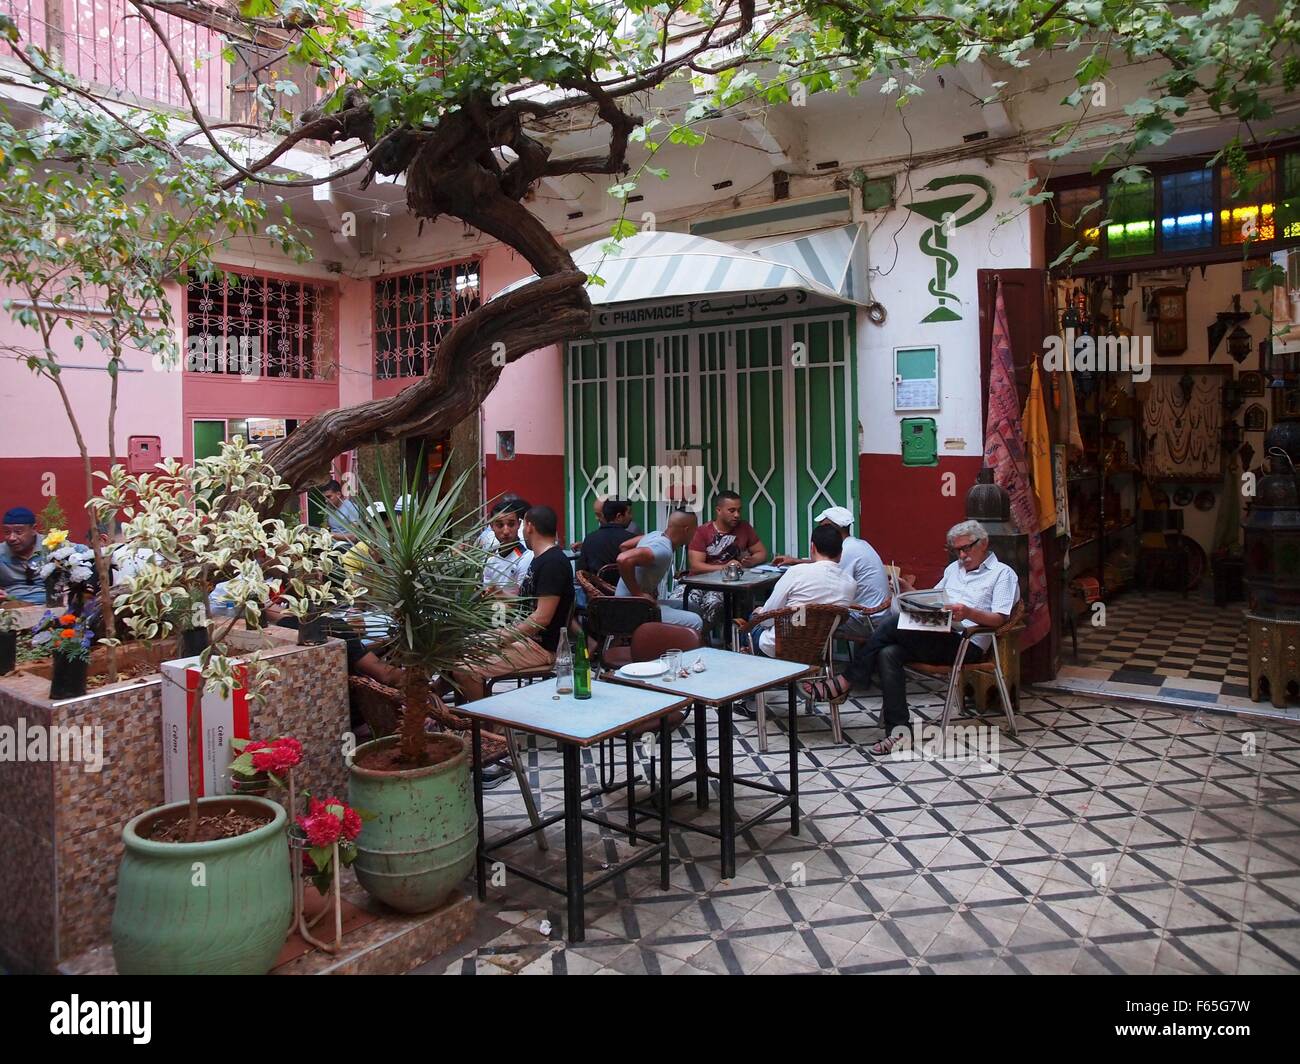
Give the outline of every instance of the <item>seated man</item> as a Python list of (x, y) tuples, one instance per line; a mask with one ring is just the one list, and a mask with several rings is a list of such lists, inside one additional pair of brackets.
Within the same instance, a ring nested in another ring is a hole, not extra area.
[(631, 506), (627, 501), (610, 499), (604, 503), (604, 523), (587, 535), (580, 545), (578, 569), (596, 575), (607, 566), (616, 564), (619, 556), (627, 543), (635, 537), (627, 530), (631, 517)]
[[(743, 567), (748, 568), (763, 563), (767, 558), (767, 550), (755, 529), (742, 518), (742, 497), (734, 491), (723, 491), (715, 498), (715, 519), (700, 526), (688, 548), (688, 568), (693, 575), (723, 570), (732, 560), (738, 560)], [(690, 602), (704, 617), (707, 624), (714, 628), (722, 617), (723, 595), (719, 592), (693, 592)], [(748, 608), (737, 610), (738, 616), (748, 612)]]
[(491, 524), (492, 519), (513, 501), (520, 498), (515, 492), (506, 492), (492, 504), (488, 512), (488, 522), (477, 537), (476, 545), (485, 550), (493, 550), (496, 545), (496, 536)]
[[(853, 579), (855, 587), (854, 604), (873, 607), (882, 605), (890, 593), (889, 579), (879, 555), (868, 542), (852, 535), (853, 514), (845, 507), (829, 507), (816, 517), (819, 526), (835, 528), (843, 538), (839, 566)], [(863, 614), (856, 612), (839, 629), (843, 634), (867, 636), (872, 630)], [(774, 560), (777, 565), (803, 565), (806, 560), (778, 554)], [(883, 621), (884, 615), (877, 616), (878, 611), (870, 610), (868, 615)]]
[(520, 525), (530, 506), (525, 500), (515, 498), (505, 502), (493, 516), (489, 526), (494, 534), (494, 555), (485, 566), (483, 577), (483, 587), (495, 594), (510, 597), (517, 595), (533, 559), (533, 554), (520, 542)]
[[(883, 699), (882, 722), (886, 736), (872, 747), (873, 754), (888, 754), (900, 740), (897, 731), (906, 731), (909, 723), (904, 664), (915, 661), (931, 664), (953, 664), (962, 638), (958, 632), (921, 632), (898, 629), (899, 616), (894, 615), (880, 625), (864, 651), (833, 684), (818, 682), (805, 689), (819, 699), (841, 699), (847, 695), (854, 681), (869, 685), (873, 669), (878, 662)], [(945, 590), (955, 603), (950, 607), (952, 618), (964, 627), (999, 627), (1007, 621), (1019, 597), (1019, 582), (1016, 572), (990, 552), (987, 531), (978, 522), (967, 520), (952, 527), (947, 534), (947, 544), (959, 557), (946, 568), (935, 590)], [(973, 636), (964, 661), (971, 665), (983, 660), (993, 637), (987, 634)]]
[(663, 623), (677, 624), (692, 628), (697, 633), (703, 633), (704, 621), (699, 614), (681, 609), (678, 603), (658, 599), (659, 586), (672, 565), (675, 551), (690, 542), (696, 531), (697, 519), (692, 511), (681, 510), (672, 513), (665, 529), (643, 536), (635, 546), (620, 553), (617, 560), (620, 576), (616, 594), (621, 597), (638, 596), (658, 603)]
[(46, 599), (45, 583), (38, 574), (46, 559), (46, 553), (38, 537), (36, 516), (29, 508), (15, 507), (5, 513), (3, 519), (4, 542), (0, 544), (0, 599), (7, 598), (30, 604), (44, 605)]
[(342, 487), (337, 480), (331, 479), (321, 489), (326, 505), (326, 524), (334, 539), (344, 542), (352, 543), (356, 542), (356, 536), (347, 530), (348, 523), (353, 523), (360, 519), (359, 508), (355, 501), (344, 496)]
[[(856, 587), (851, 576), (841, 568), (842, 543), (840, 529), (832, 525), (822, 524), (814, 528), (811, 538), (811, 562), (788, 569), (774, 587), (767, 601), (760, 608), (760, 612), (813, 604), (847, 606), (853, 603)], [(773, 623), (766, 623), (753, 630), (751, 636), (755, 652), (770, 657), (775, 657), (775, 632)]]
[(540, 505), (530, 508), (524, 516), (523, 527), (524, 540), (534, 556), (519, 593), (533, 611), (514, 627), (505, 630), (499, 650), (485, 661), (453, 671), (451, 679), (470, 702), (486, 696), (484, 679), (553, 665), (560, 637), (565, 631), (574, 601), (572, 566), (557, 539), (558, 517), (551, 507)]

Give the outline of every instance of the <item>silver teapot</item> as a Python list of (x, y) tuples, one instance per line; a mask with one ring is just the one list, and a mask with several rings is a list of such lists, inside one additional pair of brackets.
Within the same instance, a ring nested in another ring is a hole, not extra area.
[(723, 572), (723, 580), (731, 582), (736, 582), (741, 580), (743, 573), (743, 567), (739, 561), (734, 559), (726, 563)]

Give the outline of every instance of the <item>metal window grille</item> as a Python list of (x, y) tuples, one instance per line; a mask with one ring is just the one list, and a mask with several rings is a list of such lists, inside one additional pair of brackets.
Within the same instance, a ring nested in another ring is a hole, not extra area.
[(252, 372), (269, 378), (326, 379), (331, 375), (336, 345), (336, 294), (331, 287), (259, 274), (229, 271), (208, 281), (190, 279), (186, 295), (186, 352), (229, 356), (204, 358), (200, 363), (187, 362), (187, 369), (209, 373), (247, 374), (247, 362), (229, 355), (252, 351), (257, 362)]
[(480, 306), (479, 260), (464, 260), (429, 269), (376, 279), (374, 287), (375, 376), (380, 379), (419, 377), (427, 373), (433, 354), (445, 335), (459, 320)]

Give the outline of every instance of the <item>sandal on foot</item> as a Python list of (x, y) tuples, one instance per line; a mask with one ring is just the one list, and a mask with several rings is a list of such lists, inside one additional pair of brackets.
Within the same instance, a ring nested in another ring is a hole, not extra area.
[(887, 737), (880, 740), (871, 746), (870, 751), (874, 756), (884, 756), (888, 755), (903, 741), (901, 737)]
[(851, 688), (840, 688), (837, 681), (834, 685), (829, 679), (823, 678), (811, 681), (805, 681), (799, 685), (804, 696), (818, 702), (837, 703), (843, 702), (847, 697)]

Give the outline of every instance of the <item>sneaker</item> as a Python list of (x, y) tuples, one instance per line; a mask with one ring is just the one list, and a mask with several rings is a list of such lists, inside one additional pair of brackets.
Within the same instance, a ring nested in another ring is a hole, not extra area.
[(485, 766), (482, 771), (482, 789), (486, 791), (495, 789), (505, 783), (507, 779), (513, 775), (513, 770), (507, 765), (499, 763)]

